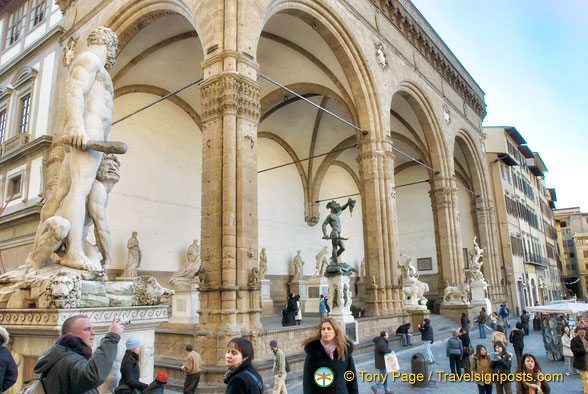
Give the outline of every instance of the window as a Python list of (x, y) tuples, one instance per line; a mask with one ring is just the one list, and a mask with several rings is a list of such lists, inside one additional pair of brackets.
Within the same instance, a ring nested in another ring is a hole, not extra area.
[(565, 221), (561, 221), (560, 223), (560, 227), (567, 227), (567, 222)]
[(569, 239), (571, 240), (567, 240), (567, 246), (569, 247), (573, 247), (574, 245), (573, 240)]
[(6, 36), (6, 48), (10, 46), (22, 38), (24, 23), (25, 14), (25, 10), (26, 2), (14, 12), (10, 15), (8, 23), (7, 31)]
[(7, 113), (6, 109), (5, 109), (0, 112), (0, 143), (1, 145), (4, 141), (6, 133), (6, 125)]
[(31, 28), (36, 26), (45, 20), (46, 16), (47, 8), (47, 0), (33, 0), (31, 6), (31, 13), (30, 11), (31, 19)]
[(428, 271), (433, 269), (432, 266), (432, 258), (428, 257), (426, 258), (417, 258), (417, 267), (419, 271)]
[(22, 174), (18, 174), (13, 176), (9, 178), (7, 184), (7, 188), (6, 199), (9, 200), (13, 200), (16, 198), (20, 197), (22, 193)]
[(584, 258), (588, 258), (588, 251), (584, 250), (586, 251), (583, 251)]
[(20, 113), (21, 115), (20, 132), (23, 133), (28, 133), (30, 115), (31, 99), (31, 97), (29, 93), (28, 95), (27, 95), (21, 99), (21, 109)]
[(569, 254), (570, 259), (571, 258), (575, 258), (575, 253), (571, 252)]

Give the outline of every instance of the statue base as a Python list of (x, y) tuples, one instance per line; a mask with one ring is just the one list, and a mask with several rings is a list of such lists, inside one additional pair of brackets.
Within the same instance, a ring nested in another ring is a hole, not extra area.
[(200, 303), (199, 302), (199, 291), (198, 293), (199, 284), (187, 280), (183, 281), (178, 280), (174, 286), (175, 293), (172, 297), (172, 311), (169, 320), (170, 323), (179, 324), (198, 324), (199, 318)]
[(120, 379), (120, 364), (125, 351), (125, 341), (132, 336), (140, 339), (143, 345), (140, 358), (141, 381), (152, 382), (154, 374), (154, 349), (155, 329), (162, 323), (168, 321), (168, 305), (162, 305), (151, 306), (63, 309), (0, 309), (0, 325), (4, 327), (11, 333), (13, 358), (22, 360), (18, 366), (18, 379), (14, 387), (19, 393), (23, 386), (23, 377), (30, 378), (34, 376), (33, 369), (35, 363), (40, 354), (53, 345), (61, 333), (61, 326), (66, 319), (74, 315), (83, 314), (92, 320), (96, 334), (94, 341), (94, 351), (108, 330), (114, 316), (124, 316), (133, 322), (126, 327), (119, 342), (117, 354), (111, 373), (103, 385), (99, 387), (99, 393), (112, 393)]
[(271, 291), (270, 280), (266, 279), (263, 279), (260, 281), (261, 285), (261, 296), (262, 316), (271, 316), (275, 315), (274, 308), (274, 304), (271, 298)]
[(338, 322), (342, 330), (352, 339), (354, 343), (358, 343), (359, 339), (358, 327), (357, 323), (350, 310), (352, 302), (352, 294), (350, 284), (350, 275), (344, 274), (331, 274), (327, 276), (329, 293), (328, 302), (331, 309), (329, 316)]
[(460, 322), (462, 312), (465, 313), (472, 323), (477, 317), (482, 307), (487, 307), (485, 303), (470, 303), (468, 304), (451, 304), (443, 303), (441, 304), (440, 313), (444, 316), (448, 317), (457, 322)]
[(306, 281), (304, 280), (300, 280), (296, 281), (292, 281), (289, 285), (289, 291), (295, 295), (300, 295), (300, 301), (306, 301), (307, 297), (306, 288)]
[(430, 311), (426, 309), (422, 310), (418, 309), (420, 310), (406, 310), (406, 312), (410, 313), (411, 319), (411, 327), (413, 330), (417, 328), (419, 324), (422, 324), (425, 318), (429, 318), (430, 316)]
[(307, 299), (304, 305), (304, 314), (308, 316), (319, 316), (319, 311), (320, 295), (328, 296), (328, 282), (326, 277), (317, 275), (313, 277), (307, 281)]
[(486, 305), (487, 314), (492, 314), (492, 305), (489, 299), (487, 290), (488, 286), (486, 282), (482, 280), (478, 280), (470, 282), (471, 296), (471, 304), (482, 304)]

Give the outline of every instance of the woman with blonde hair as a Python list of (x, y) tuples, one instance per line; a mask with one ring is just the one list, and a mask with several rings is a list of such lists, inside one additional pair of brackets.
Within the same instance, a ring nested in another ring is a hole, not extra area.
[[(321, 321), (318, 326), (317, 334), (307, 339), (303, 343), (306, 356), (303, 374), (303, 394), (324, 394), (328, 393), (339, 394), (359, 394), (355, 366), (352, 356), (354, 346), (352, 342), (340, 329), (336, 321), (330, 318), (326, 318)], [(347, 371), (352, 372), (354, 378), (349, 381), (345, 380), (352, 374)], [(323, 367), (323, 372), (317, 371)]]

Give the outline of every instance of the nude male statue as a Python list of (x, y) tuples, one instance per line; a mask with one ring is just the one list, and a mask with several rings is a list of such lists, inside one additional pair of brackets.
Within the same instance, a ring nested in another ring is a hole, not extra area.
[[(99, 271), (103, 268), (91, 261), (84, 252), (82, 244), (87, 198), (95, 179), (103, 155), (100, 151), (86, 149), (88, 141), (108, 141), (113, 112), (113, 85), (107, 70), (114, 65), (118, 39), (115, 33), (103, 26), (91, 31), (87, 41), (88, 49), (77, 56), (71, 64), (66, 92), (65, 105), (67, 123), (60, 137), (60, 142), (69, 147), (62, 164), (55, 193), (49, 197), (42, 210), (40, 224), (38, 228), (33, 249), (37, 248), (42, 235), (47, 234), (46, 221), (58, 222), (65, 219), (69, 226), (65, 249), (59, 263), (67, 267), (91, 271)], [(29, 258), (26, 263), (33, 269), (38, 269), (43, 262)], [(61, 222), (56, 228), (63, 233), (65, 224)], [(55, 234), (56, 239), (62, 234)]]
[[(331, 212), (322, 224), (323, 239), (330, 239), (332, 242), (332, 252), (331, 263), (335, 265), (338, 264), (338, 258), (345, 249), (344, 241), (346, 238), (341, 237), (341, 222), (339, 217), (343, 211), (349, 207), (350, 211), (354, 208), (356, 200), (349, 198), (347, 203), (342, 206), (335, 201), (334, 200), (328, 203), (326, 207), (331, 210)], [(331, 225), (331, 231), (330, 235), (327, 234), (327, 225)]]

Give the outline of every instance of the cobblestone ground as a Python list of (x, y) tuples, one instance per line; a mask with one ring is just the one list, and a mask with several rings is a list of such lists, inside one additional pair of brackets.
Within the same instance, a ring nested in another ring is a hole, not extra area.
[[(470, 393), (478, 393), (477, 384), (472, 382), (450, 382), (440, 381), (438, 372), (450, 372), (448, 359), (445, 355), (446, 342), (448, 338), (440, 338), (436, 336), (436, 340), (432, 347), (436, 363), (429, 366), (429, 372), (432, 372), (431, 379), (426, 388), (419, 388), (411, 386), (408, 382), (395, 381), (391, 383), (391, 388), (394, 393), (421, 393), (426, 394), (430, 393), (441, 394)], [(555, 374), (561, 373), (563, 381), (550, 383), (552, 393), (583, 394), (580, 376), (576, 375), (567, 376), (563, 375), (564, 367), (563, 361), (553, 362), (547, 359), (540, 332), (531, 330), (530, 335), (525, 338), (525, 345), (524, 352), (533, 354), (537, 359), (544, 373)], [(419, 339), (414, 346), (394, 349), (398, 357), (402, 373), (411, 373), (411, 364), (410, 360), (413, 354), (425, 350)], [(368, 357), (361, 355), (356, 362), (357, 371), (376, 372), (372, 355)], [(490, 335), (485, 339), (480, 339), (477, 327), (471, 330), (472, 345), (482, 344), (490, 348)], [(289, 394), (302, 394), (302, 387), (301, 382), (295, 382), (287, 387)], [(360, 393), (372, 394), (370, 387), (373, 383), (364, 382), (360, 380)], [(507, 350), (512, 353), (514, 359), (514, 350), (509, 342)], [(516, 394), (516, 387), (512, 382), (512, 391)], [(378, 392), (384, 393), (381, 387)], [(497, 392), (493, 388), (493, 393)]]

